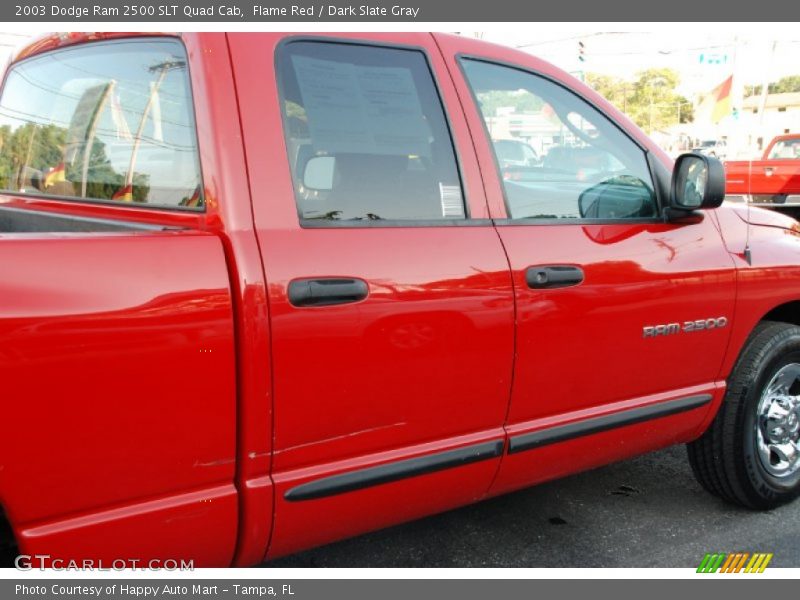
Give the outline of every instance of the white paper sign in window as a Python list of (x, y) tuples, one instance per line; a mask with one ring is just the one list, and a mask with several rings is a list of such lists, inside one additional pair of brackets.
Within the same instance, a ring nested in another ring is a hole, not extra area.
[(332, 154), (347, 153), (430, 156), (431, 133), (423, 113), (416, 87), (410, 70), (403, 68), (362, 66), (295, 55), (292, 59), (302, 97), (314, 151)]

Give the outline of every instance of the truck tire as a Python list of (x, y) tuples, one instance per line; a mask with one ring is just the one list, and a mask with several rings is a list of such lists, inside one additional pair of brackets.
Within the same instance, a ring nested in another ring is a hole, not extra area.
[(791, 324), (765, 321), (757, 326), (748, 340), (729, 379), (724, 400), (710, 427), (699, 439), (687, 445), (689, 461), (695, 476), (705, 489), (727, 501), (752, 509), (767, 510), (792, 500), (800, 494), (800, 327)]

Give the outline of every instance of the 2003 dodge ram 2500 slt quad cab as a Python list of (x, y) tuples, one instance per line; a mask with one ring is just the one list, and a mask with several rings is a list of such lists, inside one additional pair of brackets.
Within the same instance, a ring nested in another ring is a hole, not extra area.
[[(51, 35), (27, 47), (9, 64), (0, 96), (0, 322), (3, 413), (0, 490), (6, 544), (12, 554), (103, 560), (193, 559), (195, 566), (246, 565), (464, 504), (670, 445), (687, 442), (692, 466), (703, 487), (726, 500), (760, 510), (788, 501), (800, 491), (800, 227), (787, 216), (723, 203), (724, 173), (717, 159), (689, 153), (674, 163), (610, 103), (569, 75), (527, 54), (465, 38), (435, 34), (328, 35), (191, 33), (178, 36), (116, 34)], [(494, 151), (500, 140), (522, 141), (537, 159), (501, 168)]]

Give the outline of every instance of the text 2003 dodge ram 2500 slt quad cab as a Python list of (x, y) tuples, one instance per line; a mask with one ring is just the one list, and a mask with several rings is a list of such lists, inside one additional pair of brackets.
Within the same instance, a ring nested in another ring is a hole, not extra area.
[[(503, 493), (669, 445), (688, 442), (691, 465), (705, 489), (731, 502), (762, 510), (794, 498), (800, 489), (800, 231), (796, 222), (777, 213), (722, 204), (725, 174), (716, 158), (684, 154), (675, 164), (621, 113), (573, 77), (529, 55), (474, 40), (439, 34), (317, 35), (192, 33), (181, 35), (82, 34), (46, 37), (21, 52), (8, 67), (0, 97), (0, 320), (3, 415), (0, 490), (6, 541), (15, 553), (97, 561), (191, 558), (196, 566), (246, 565)], [(497, 162), (494, 141), (522, 140), (538, 159), (503, 170)]]

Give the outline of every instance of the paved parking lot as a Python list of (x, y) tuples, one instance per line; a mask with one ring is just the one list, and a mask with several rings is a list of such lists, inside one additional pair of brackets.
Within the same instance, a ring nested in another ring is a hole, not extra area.
[(679, 446), (439, 515), (280, 559), (263, 566), (286, 567), (696, 567), (705, 552), (722, 551), (774, 552), (772, 567), (800, 567), (800, 501), (765, 514), (732, 507), (706, 493), (694, 480), (685, 455), (685, 447)]

